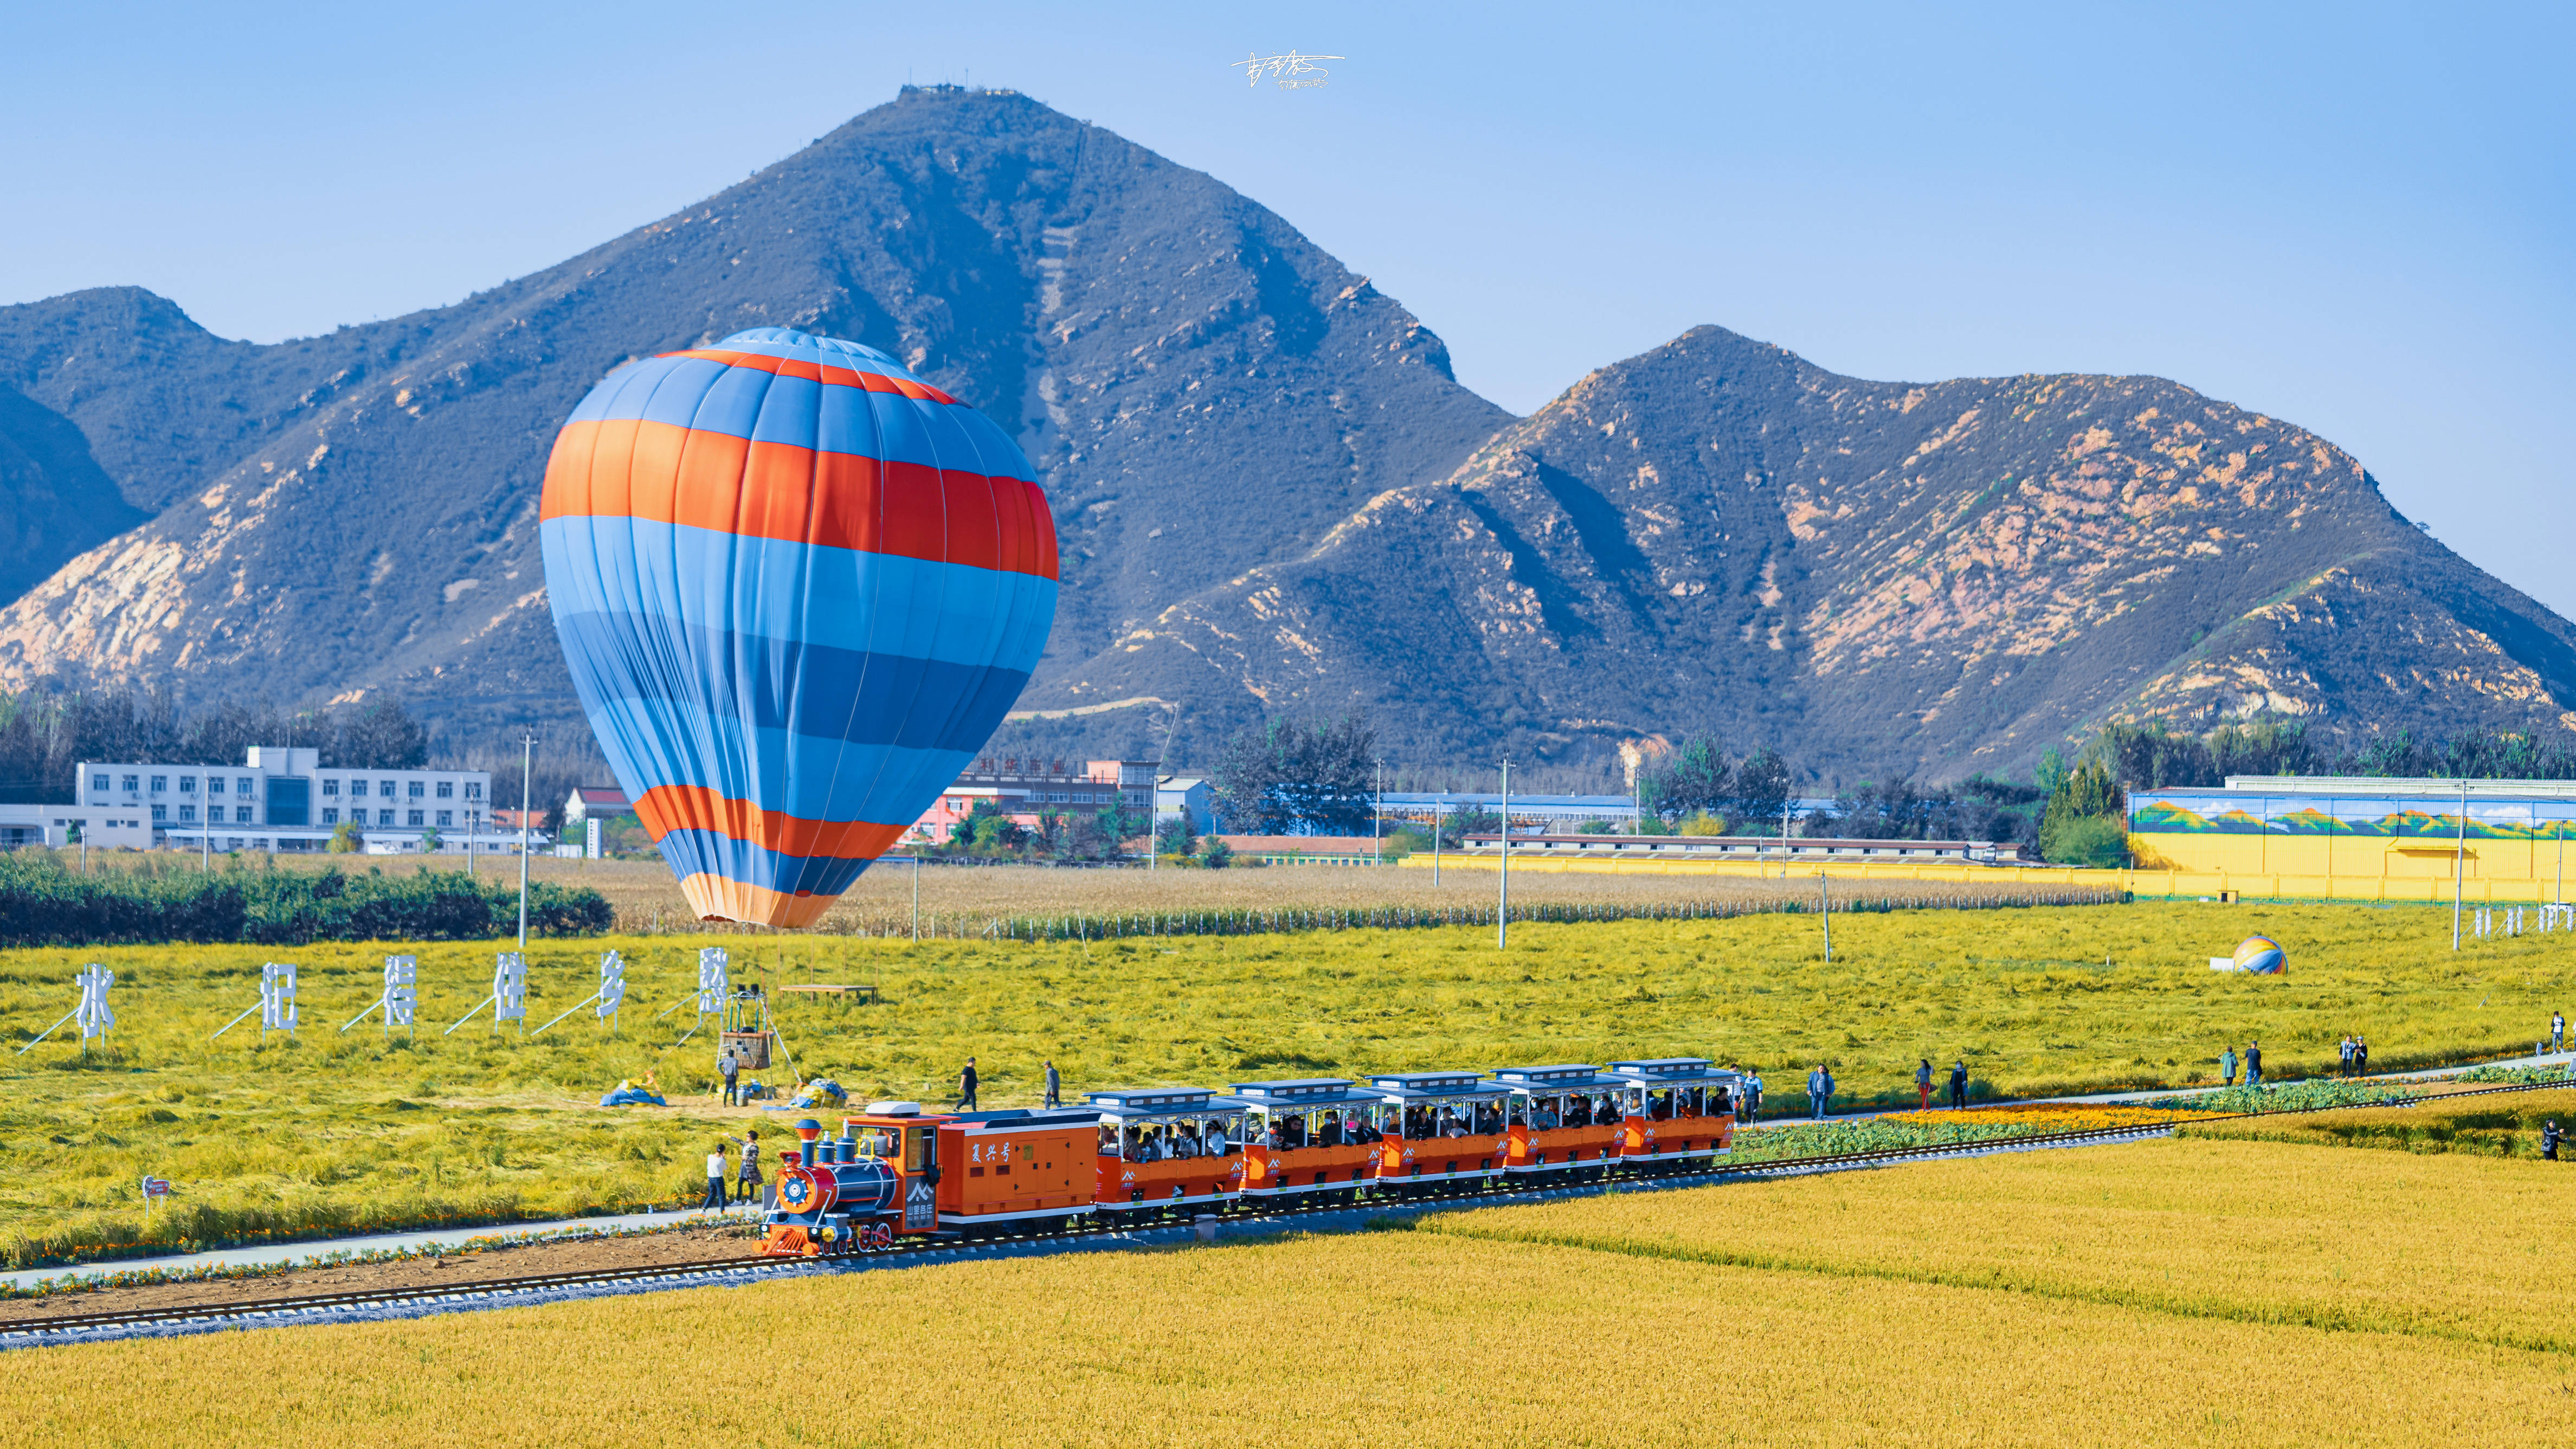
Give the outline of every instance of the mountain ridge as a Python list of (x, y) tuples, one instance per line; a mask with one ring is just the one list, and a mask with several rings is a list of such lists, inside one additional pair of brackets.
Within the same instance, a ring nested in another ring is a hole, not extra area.
[[(2158, 378), (2064, 374), (1904, 383), (1840, 377), (1781, 347), (1708, 326), (1586, 376), (1533, 416), (1517, 419), (1458, 384), (1438, 335), (1270, 211), (1212, 178), (1016, 94), (908, 89), (716, 196), (449, 306), (273, 345), (217, 339), (149, 291), (108, 287), (0, 309), (0, 500), (20, 497), (21, 592), (0, 608), (0, 686), (179, 681), (200, 699), (402, 695), (466, 737), (527, 719), (578, 729), (533, 550), (536, 494), (555, 427), (587, 388), (617, 363), (760, 325), (789, 325), (875, 344), (1012, 431), (1046, 481), (1062, 542), (1057, 634), (997, 748), (1070, 757), (1199, 750), (1260, 713), (1369, 711), (1403, 760), (1516, 758), (1610, 770), (1622, 744), (1695, 732), (1776, 744), (1825, 775), (2006, 771), (2105, 719), (2291, 715), (2327, 731), (2576, 728), (2576, 629), (2405, 525), (2350, 455), (2301, 429)], [(1181, 710), (1177, 741), (1155, 742), (1165, 703)]]

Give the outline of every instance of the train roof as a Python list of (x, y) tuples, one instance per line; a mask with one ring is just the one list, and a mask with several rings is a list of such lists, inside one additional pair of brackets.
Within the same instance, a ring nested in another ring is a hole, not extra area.
[(1739, 1074), (1714, 1068), (1708, 1058), (1672, 1058), (1614, 1061), (1609, 1066), (1609, 1072), (1635, 1081), (1686, 1080), (1735, 1077)]
[(1506, 1094), (1510, 1089), (1508, 1084), (1486, 1080), (1477, 1071), (1454, 1071), (1440, 1072), (1397, 1073), (1374, 1075), (1368, 1079), (1384, 1098), (1394, 1100), (1449, 1098), (1489, 1098)]
[(1243, 1110), (1249, 1104), (1238, 1098), (1220, 1095), (1207, 1088), (1166, 1088), (1116, 1089), (1087, 1092), (1082, 1105), (1098, 1114), (1139, 1117), (1196, 1115)]
[(1353, 1091), (1351, 1080), (1336, 1078), (1305, 1078), (1230, 1083), (1231, 1092), (1257, 1106), (1300, 1105), (1333, 1105), (1347, 1102), (1378, 1100), (1378, 1094), (1368, 1090)]
[(1054, 1109), (1034, 1111), (1027, 1109), (1000, 1109), (1000, 1110), (950, 1114), (934, 1119), (942, 1125), (955, 1125), (971, 1130), (1016, 1130), (1033, 1127), (1063, 1125), (1093, 1125), (1096, 1121), (1096, 1113), (1082, 1110)]
[(1599, 1067), (1587, 1064), (1556, 1064), (1496, 1069), (1490, 1074), (1498, 1081), (1518, 1090), (1539, 1091), (1584, 1090), (1625, 1084), (1625, 1079), (1604, 1075)]

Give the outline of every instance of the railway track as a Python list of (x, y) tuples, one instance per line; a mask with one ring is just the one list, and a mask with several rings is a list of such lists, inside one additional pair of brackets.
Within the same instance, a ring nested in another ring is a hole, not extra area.
[[(731, 1282), (975, 1255), (1008, 1245), (1026, 1253), (1121, 1241), (1177, 1241), (1192, 1230), (1182, 1222), (1141, 1229), (1124, 1224), (1073, 1228), (1041, 1236), (988, 1240), (914, 1239), (855, 1258), (775, 1258), (755, 1254), (671, 1264), (485, 1279), (475, 1282), (67, 1315), (0, 1323), (0, 1350), (100, 1335), (102, 1330), (279, 1326), (322, 1320), (353, 1310), (384, 1307), (467, 1308), (497, 1306), (517, 1300), (547, 1301), (548, 1295), (625, 1287), (651, 1289)], [(1624, 1191), (1671, 1189), (1857, 1169), (1881, 1164), (2166, 1137), (2178, 1124), (2164, 1123), (1730, 1163), (1705, 1172), (1350, 1205), (1332, 1204), (1235, 1214), (1222, 1220), (1234, 1228), (1277, 1228), (1328, 1216), (1365, 1218), (1593, 1195), (1614, 1187)], [(2509, 1085), (2396, 1099), (2373, 1105), (2404, 1106), (2457, 1097), (2551, 1089), (2568, 1082)], [(2203, 1122), (2294, 1115), (2340, 1108), (2326, 1107), (2192, 1119)]]

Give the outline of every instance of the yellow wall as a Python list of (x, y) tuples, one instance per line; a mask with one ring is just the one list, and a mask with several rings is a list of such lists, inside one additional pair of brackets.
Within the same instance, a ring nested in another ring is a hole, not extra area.
[[(1621, 860), (1513, 855), (1514, 872), (1567, 872), (1781, 879), (1910, 880), (1974, 883), (2044, 883), (2127, 891), (2145, 897), (2202, 897), (2235, 890), (2242, 898), (2446, 902), (2452, 898), (2453, 849), (2418, 839), (2159, 834), (2129, 837), (2136, 868), (2118, 871), (2062, 866), (1999, 867), (1966, 863), (1829, 861)], [(2469, 902), (2532, 903), (2560, 900), (2555, 842), (2470, 840), (2461, 891)], [(1495, 856), (1443, 854), (1445, 869), (1495, 868)], [(1401, 861), (1403, 868), (1429, 870), (1431, 857), (1418, 854)]]

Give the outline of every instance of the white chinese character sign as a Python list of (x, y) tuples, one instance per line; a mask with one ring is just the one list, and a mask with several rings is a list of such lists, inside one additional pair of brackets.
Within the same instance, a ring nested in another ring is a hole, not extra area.
[(728, 973), (728, 956), (725, 947), (703, 947), (699, 953), (699, 979), (697, 1011), (702, 1012), (723, 1012), (726, 998), (730, 992)]
[(600, 981), (596, 1014), (601, 1020), (610, 1022), (613, 1030), (615, 1016), (622, 1001), (625, 988), (623, 978), (624, 963), (620, 954), (613, 950), (603, 954), (599, 963)]
[(1319, 88), (1326, 85), (1329, 71), (1314, 62), (1345, 59), (1339, 55), (1307, 55), (1293, 51), (1269, 56), (1250, 55), (1246, 60), (1232, 63), (1231, 68), (1244, 68), (1247, 72), (1249, 85), (1256, 87), (1266, 79), (1272, 80), (1279, 89)]
[(114, 972), (97, 964), (90, 964), (77, 976), (81, 998), (74, 1014), (85, 1048), (88, 1041), (102, 1036), (116, 1024), (109, 1002), (109, 991), (114, 979)]
[(266, 963), (263, 967), (260, 1008), (262, 1016), (262, 1031), (277, 1030), (293, 1032), (297, 1024), (296, 987), (296, 967), (291, 963)]
[(495, 1029), (502, 1021), (513, 1020), (523, 1021), (526, 1014), (526, 965), (524, 955), (516, 952), (497, 953), (492, 986)]
[(395, 1026), (413, 1028), (417, 997), (416, 984), (416, 957), (406, 956), (388, 956), (385, 961), (383, 1002), (385, 1029), (389, 1032)]

